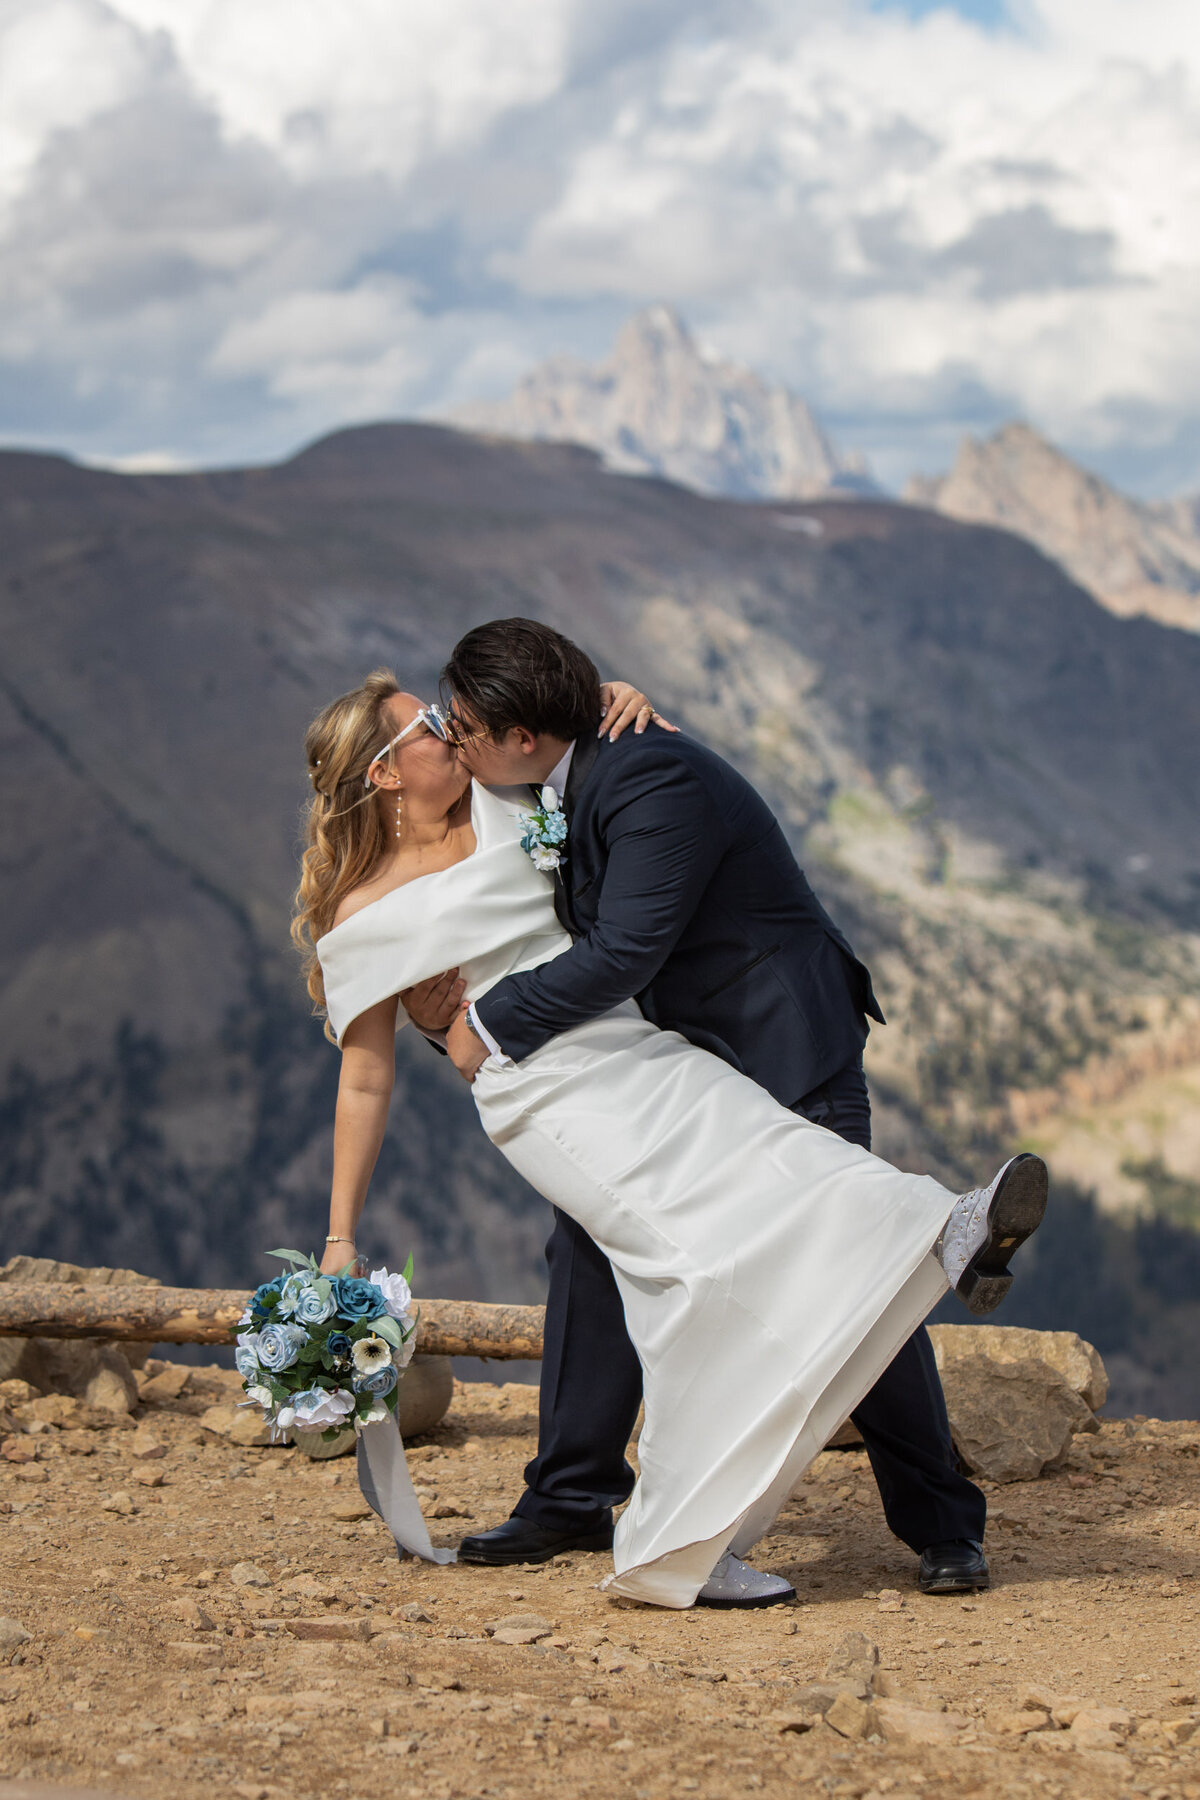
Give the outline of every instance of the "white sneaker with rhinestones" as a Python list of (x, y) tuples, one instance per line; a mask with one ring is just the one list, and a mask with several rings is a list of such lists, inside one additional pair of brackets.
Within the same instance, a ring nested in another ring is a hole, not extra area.
[(972, 1313), (983, 1315), (997, 1307), (1012, 1284), (1008, 1263), (1013, 1252), (1036, 1230), (1044, 1214), (1048, 1192), (1048, 1176), (1045, 1164), (1037, 1157), (1024, 1152), (1008, 1161), (988, 1186), (959, 1195), (936, 1247), (948, 1280)]
[(783, 1578), (756, 1570), (729, 1552), (718, 1561), (709, 1579), (697, 1596), (697, 1604), (724, 1609), (764, 1607), (781, 1603), (795, 1597), (795, 1589)]

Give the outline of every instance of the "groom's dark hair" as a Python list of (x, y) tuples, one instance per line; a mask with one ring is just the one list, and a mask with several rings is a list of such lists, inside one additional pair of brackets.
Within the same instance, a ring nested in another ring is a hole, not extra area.
[(494, 739), (515, 726), (571, 742), (597, 730), (601, 712), (599, 674), (594, 664), (578, 646), (547, 625), (523, 617), (494, 620), (471, 630), (455, 646), (442, 672), (442, 689), (465, 706), (481, 727)]

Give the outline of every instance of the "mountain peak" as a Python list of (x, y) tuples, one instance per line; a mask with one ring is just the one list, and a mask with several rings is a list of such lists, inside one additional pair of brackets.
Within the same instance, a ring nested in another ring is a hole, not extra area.
[(800, 499), (837, 489), (870, 488), (862, 458), (840, 453), (801, 397), (750, 369), (701, 349), (682, 315), (663, 303), (638, 311), (625, 322), (607, 359), (593, 365), (573, 357), (556, 356), (532, 370), (506, 400), (473, 406), (454, 414), (454, 424), (516, 438), (572, 440), (600, 452), (609, 466), (622, 472), (663, 476), (703, 492), (745, 499)]
[(1142, 614), (1170, 625), (1200, 631), (1200, 520), (1184, 505), (1160, 506), (1134, 500), (1086, 469), (1024, 421), (1014, 419), (985, 439), (964, 438), (952, 469), (943, 477), (913, 479), (904, 497), (970, 523), (993, 525), (1026, 536), (1109, 609), (1123, 616)]

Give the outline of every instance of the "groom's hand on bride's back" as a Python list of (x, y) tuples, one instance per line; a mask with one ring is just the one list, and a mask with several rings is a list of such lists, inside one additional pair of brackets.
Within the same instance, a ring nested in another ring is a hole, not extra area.
[(421, 1030), (428, 1033), (440, 1033), (448, 1031), (459, 1012), (465, 991), (465, 982), (459, 979), (459, 969), (454, 968), (400, 992), (400, 1000), (413, 1023)]

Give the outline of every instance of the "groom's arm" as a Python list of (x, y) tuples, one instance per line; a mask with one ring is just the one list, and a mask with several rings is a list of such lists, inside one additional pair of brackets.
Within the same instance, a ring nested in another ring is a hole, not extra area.
[(557, 1035), (598, 1016), (641, 992), (657, 975), (689, 921), (725, 849), (727, 827), (709, 790), (679, 757), (649, 752), (632, 759), (607, 785), (599, 826), (608, 853), (595, 925), (567, 951), (537, 969), (505, 978), (474, 1005), (478, 1020), (506, 1054), (518, 1062)]

